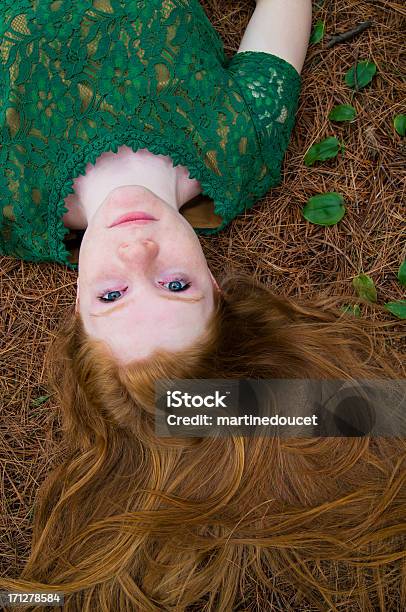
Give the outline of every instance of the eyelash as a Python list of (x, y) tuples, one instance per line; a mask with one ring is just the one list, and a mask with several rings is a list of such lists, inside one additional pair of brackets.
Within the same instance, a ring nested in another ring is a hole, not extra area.
[[(181, 289), (177, 291), (173, 292), (173, 293), (185, 291), (191, 286), (190, 282), (183, 281), (185, 280), (181, 278), (174, 278), (176, 279), (172, 279), (169, 281), (161, 282), (158, 284), (162, 285), (176, 281), (186, 283), (184, 287)], [(98, 300), (104, 303), (112, 303), (118, 300), (107, 300), (103, 299), (103, 296), (107, 293), (118, 291), (124, 291), (129, 287), (125, 287), (125, 289), (123, 290), (109, 289), (104, 291), (99, 295), (97, 297)]]

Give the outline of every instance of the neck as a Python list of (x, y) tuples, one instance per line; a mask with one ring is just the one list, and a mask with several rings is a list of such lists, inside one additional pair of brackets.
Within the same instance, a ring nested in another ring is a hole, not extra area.
[(74, 186), (78, 199), (84, 221), (87, 226), (101, 204), (112, 190), (123, 185), (141, 185), (151, 190), (170, 205), (179, 210), (190, 196), (184, 192), (178, 167), (174, 167), (170, 158), (160, 155), (155, 155), (145, 149), (140, 149), (135, 153), (126, 146), (120, 146), (117, 153), (110, 151), (104, 153), (97, 158), (95, 165), (89, 163), (86, 168), (86, 175), (78, 177), (75, 181)]

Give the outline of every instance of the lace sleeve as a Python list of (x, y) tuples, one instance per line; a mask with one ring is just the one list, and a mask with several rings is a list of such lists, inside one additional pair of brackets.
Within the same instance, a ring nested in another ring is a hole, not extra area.
[(291, 133), (295, 120), (301, 85), (301, 77), (294, 67), (285, 60), (272, 54), (259, 51), (245, 51), (236, 54), (228, 61), (226, 68), (234, 80), (249, 109), (257, 134), (261, 152), (269, 171), (279, 178), (282, 161), (289, 143)]

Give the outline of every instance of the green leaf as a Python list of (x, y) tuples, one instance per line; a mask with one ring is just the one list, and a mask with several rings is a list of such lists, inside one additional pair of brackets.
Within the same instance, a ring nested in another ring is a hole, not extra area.
[(372, 278), (365, 274), (361, 274), (353, 279), (352, 283), (358, 295), (358, 296), (371, 302), (377, 302), (377, 294), (375, 286)]
[(349, 69), (345, 75), (345, 83), (350, 87), (358, 90), (364, 87), (369, 84), (372, 80), (377, 70), (375, 63), (364, 60), (364, 61), (358, 62), (356, 68), (357, 84), (355, 81), (355, 71), (354, 66)]
[(399, 300), (401, 301), (389, 302), (385, 303), (384, 306), (387, 310), (396, 316), (401, 319), (406, 319), (406, 300)]
[(399, 269), (397, 277), (401, 285), (406, 286), (406, 258), (401, 265)]
[(315, 25), (310, 38), (309, 43), (311, 44), (315, 44), (319, 43), (322, 39), (324, 35), (325, 25), (323, 21), (322, 20), (318, 20)]
[(31, 401), (31, 403), (33, 406), (37, 406), (45, 402), (50, 396), (51, 395), (45, 395), (47, 396), (42, 396)]
[(310, 222), (318, 225), (329, 226), (337, 223), (344, 217), (346, 210), (344, 204), (344, 198), (341, 194), (334, 192), (328, 192), (328, 193), (316, 195), (310, 198), (302, 211), (304, 218)]
[(356, 111), (354, 107), (348, 104), (342, 104), (334, 107), (329, 114), (328, 117), (330, 120), (342, 122), (343, 121), (350, 121), (354, 119), (357, 115)]
[(397, 132), (400, 136), (405, 136), (406, 134), (406, 115), (402, 114), (400, 114), (394, 117), (394, 126)]
[(305, 165), (309, 166), (313, 165), (316, 161), (324, 161), (328, 159), (336, 157), (338, 153), (342, 147), (340, 143), (336, 137), (328, 137), (322, 141), (311, 146), (305, 155), (304, 160)]
[(358, 304), (352, 305), (354, 306), (348, 305), (342, 306), (341, 309), (344, 313), (347, 313), (357, 317), (361, 317), (361, 312), (360, 308)]

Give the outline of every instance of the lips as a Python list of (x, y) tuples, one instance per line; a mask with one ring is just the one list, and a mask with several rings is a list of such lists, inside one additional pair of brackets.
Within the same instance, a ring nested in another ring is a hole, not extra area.
[(128, 213), (117, 218), (110, 227), (125, 223), (132, 222), (139, 222), (156, 221), (157, 219), (147, 213), (143, 211), (138, 211), (136, 212)]

